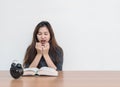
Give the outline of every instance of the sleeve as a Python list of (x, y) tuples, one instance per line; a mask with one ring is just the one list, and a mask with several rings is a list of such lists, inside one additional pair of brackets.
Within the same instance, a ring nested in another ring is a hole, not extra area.
[(59, 51), (58, 50), (58, 55), (59, 61), (56, 65), (57, 69), (57, 71), (62, 71), (63, 61), (63, 53)]

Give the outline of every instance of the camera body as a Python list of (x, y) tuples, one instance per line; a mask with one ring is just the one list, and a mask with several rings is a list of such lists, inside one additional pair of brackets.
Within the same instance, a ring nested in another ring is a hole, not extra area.
[(15, 79), (17, 79), (21, 76), (23, 75), (23, 69), (21, 64), (19, 63), (12, 63), (11, 65), (10, 72), (11, 76)]

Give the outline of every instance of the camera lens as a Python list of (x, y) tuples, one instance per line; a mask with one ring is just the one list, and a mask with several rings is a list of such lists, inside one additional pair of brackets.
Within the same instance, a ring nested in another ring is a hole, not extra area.
[(18, 68), (22, 68), (21, 64), (19, 63), (15, 66)]

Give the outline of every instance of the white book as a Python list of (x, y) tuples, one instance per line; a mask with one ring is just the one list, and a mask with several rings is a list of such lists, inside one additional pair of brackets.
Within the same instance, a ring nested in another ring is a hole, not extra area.
[(24, 68), (24, 71), (23, 76), (27, 76), (36, 75), (40, 75), (53, 76), (58, 76), (58, 71), (53, 68), (49, 67), (41, 67), (40, 69), (36, 68)]

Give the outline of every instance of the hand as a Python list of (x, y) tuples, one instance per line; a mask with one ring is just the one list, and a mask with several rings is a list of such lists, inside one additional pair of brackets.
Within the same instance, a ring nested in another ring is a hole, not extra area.
[(43, 46), (43, 50), (42, 51), (44, 57), (44, 55), (48, 55), (48, 54), (50, 47), (49, 43), (48, 42), (44, 44), (46, 45)]
[(41, 43), (40, 42), (36, 42), (35, 49), (36, 47), (37, 53), (38, 54), (42, 54), (42, 51), (43, 47)]

